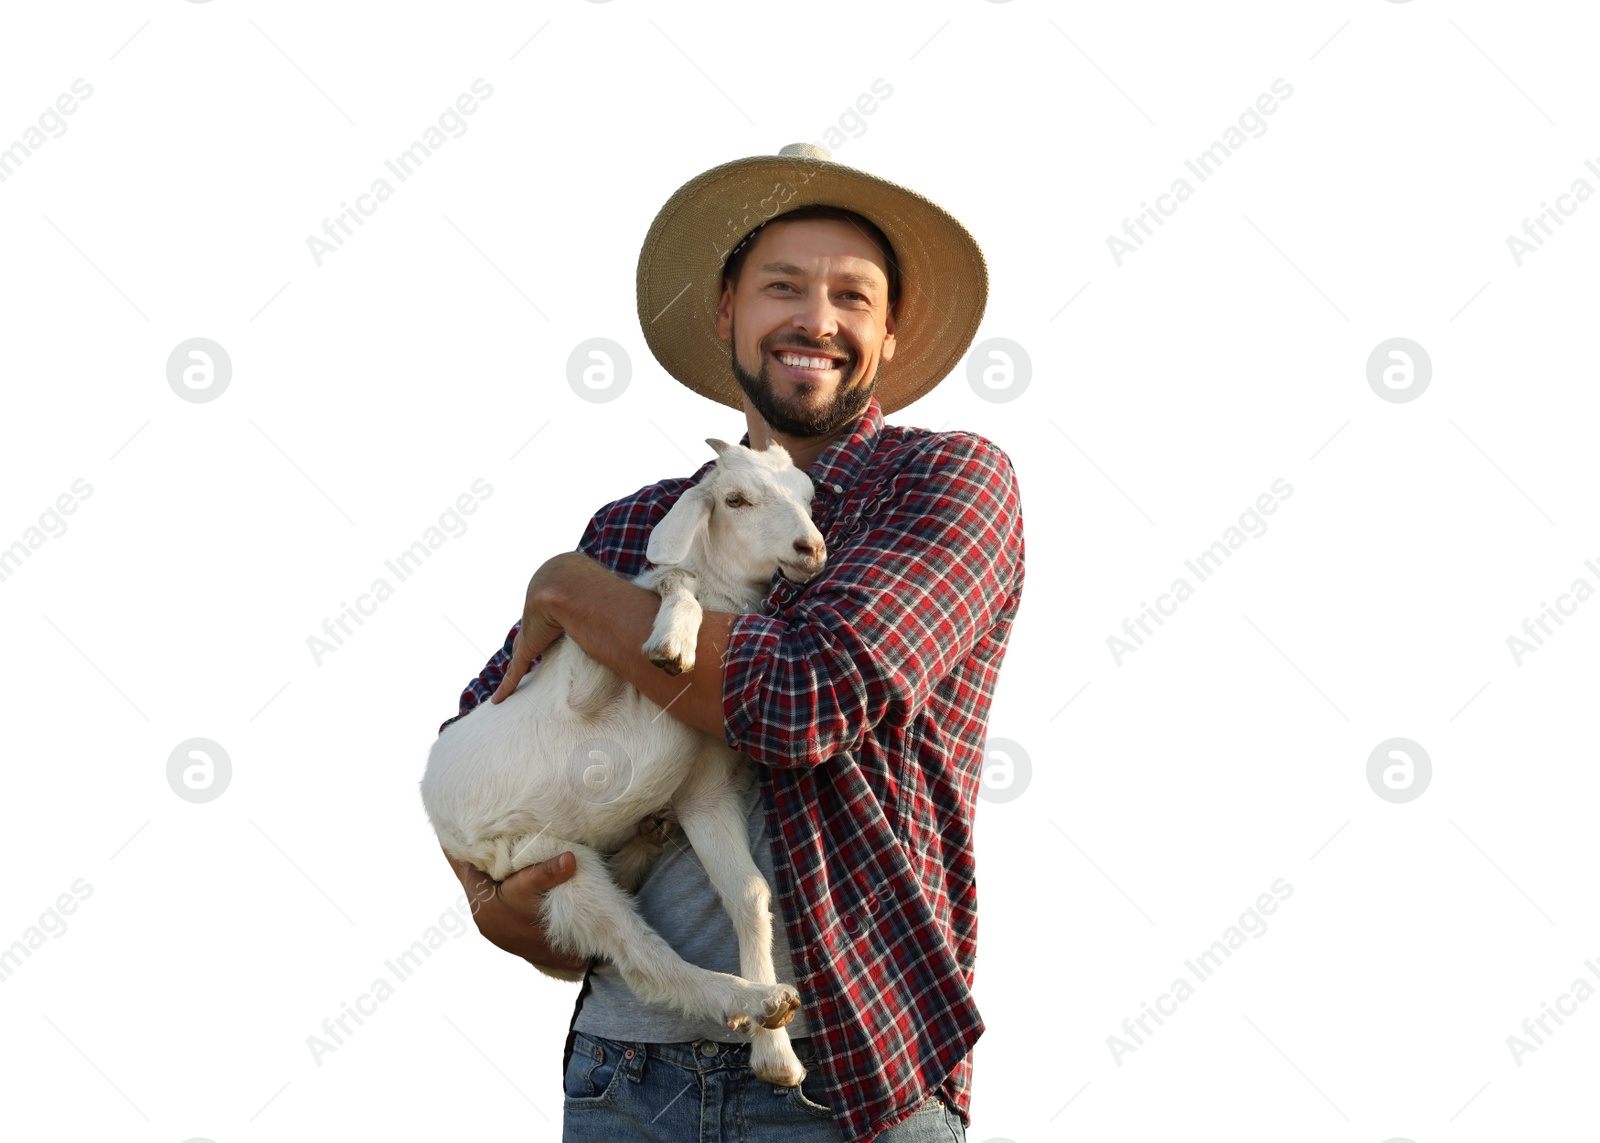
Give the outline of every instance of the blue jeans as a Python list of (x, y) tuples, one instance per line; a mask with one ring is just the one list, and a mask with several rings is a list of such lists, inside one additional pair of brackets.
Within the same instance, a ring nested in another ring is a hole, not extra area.
[[(624, 1043), (577, 1032), (564, 1080), (563, 1143), (617, 1143), (620, 1139), (668, 1143), (838, 1143), (842, 1138), (820, 1096), (815, 1056), (809, 1038), (794, 1039), (794, 1051), (809, 1073), (800, 1087), (780, 1088), (756, 1079), (749, 1066), (750, 1045), (697, 1041), (666, 1044)], [(932, 1097), (907, 1119), (877, 1136), (876, 1143), (966, 1143), (960, 1116)]]

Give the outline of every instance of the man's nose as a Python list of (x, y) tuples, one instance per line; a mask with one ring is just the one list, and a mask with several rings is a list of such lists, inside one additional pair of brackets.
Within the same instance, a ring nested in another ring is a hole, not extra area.
[(815, 340), (833, 337), (838, 331), (837, 309), (825, 291), (819, 289), (808, 294), (806, 302), (795, 316), (795, 325)]

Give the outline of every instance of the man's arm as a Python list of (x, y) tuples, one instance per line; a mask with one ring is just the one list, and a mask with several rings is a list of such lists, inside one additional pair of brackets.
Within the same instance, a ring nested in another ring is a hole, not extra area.
[(858, 531), (829, 563), (828, 570), (778, 616), (739, 615), (729, 627), (724, 680), (725, 741), (760, 764), (782, 768), (810, 768), (857, 746), (878, 724), (906, 727), (933, 693), (999, 622), (1022, 584), (1024, 552), (1020, 495), (1011, 461), (1000, 448), (970, 433), (954, 433), (929, 445), (924, 454), (898, 474), (879, 505), (867, 505)]
[[(529, 584), (522, 627), (538, 654), (554, 640), (551, 630), (571, 637), (586, 654), (607, 666), (681, 722), (723, 740), (722, 660), (734, 614), (711, 611), (704, 612), (697, 642), (695, 668), (673, 677), (651, 663), (642, 650), (650, 636), (663, 600), (659, 594), (636, 585), (580, 552), (565, 552), (542, 564)], [(515, 655), (491, 701), (499, 702), (514, 690), (522, 674)]]
[(682, 722), (720, 738), (763, 765), (810, 768), (855, 745), (882, 720), (907, 724), (937, 686), (995, 624), (1023, 573), (1022, 519), (1014, 470), (1002, 450), (969, 434), (953, 434), (896, 477), (896, 489), (862, 538), (852, 543), (781, 617), (704, 612), (693, 671), (671, 677), (649, 663), (642, 651), (662, 600), (581, 553), (564, 553), (544, 563), (530, 582), (514, 652), (492, 702), (510, 695), (533, 661), (563, 632)]

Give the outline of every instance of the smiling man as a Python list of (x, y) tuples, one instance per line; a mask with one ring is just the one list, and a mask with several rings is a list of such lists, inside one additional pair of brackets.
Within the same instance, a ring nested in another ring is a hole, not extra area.
[[(733, 341), (732, 371), (745, 397), (747, 418), (753, 408), (751, 447), (767, 447), (755, 434), (772, 437), (789, 450), (797, 466), (806, 468), (836, 437), (859, 420), (873, 396), (880, 365), (893, 357), (895, 342), (889, 245), (874, 225), (839, 208), (809, 207), (781, 216), (730, 256), (716, 322), (717, 334)], [(734, 315), (735, 296), (745, 317), (748, 342), (740, 338)], [(758, 248), (760, 254), (745, 281), (745, 265)], [(757, 360), (758, 374), (743, 363)]]
[[(639, 257), (638, 310), (648, 345), (666, 370), (689, 389), (745, 413), (748, 448), (781, 443), (814, 480), (813, 516), (829, 552), (825, 572), (802, 585), (776, 574), (760, 614), (704, 613), (693, 672), (673, 677), (653, 667), (642, 652), (661, 600), (635, 584), (651, 529), (710, 466), (649, 486), (594, 513), (578, 548), (543, 563), (528, 586), (522, 621), (460, 698), (458, 718), (486, 699), (501, 701), (562, 633), (685, 723), (722, 739), (758, 764), (745, 800), (752, 856), (774, 890), (774, 961), (780, 981), (796, 983), (803, 1007), (788, 1029), (807, 1076), (796, 1088), (761, 1083), (749, 1068), (749, 1038), (638, 1000), (609, 963), (586, 964), (546, 945), (537, 921), (543, 893), (572, 875), (570, 854), (518, 872), (499, 885), (468, 865), (456, 865), (484, 936), (554, 976), (583, 981), (564, 1056), (564, 1140), (815, 1140), (899, 1143), (966, 1138), (973, 1045), (984, 1028), (972, 996), (977, 914), (973, 826), (990, 704), (1021, 595), (1025, 561), (1019, 492), (1008, 456), (978, 434), (886, 425), (884, 416), (925, 394), (962, 359), (986, 307), (987, 275), (980, 248), (958, 221), (915, 192), (836, 163), (810, 144), (792, 144), (779, 154), (726, 163), (685, 183), (658, 213)], [(636, 891), (640, 913), (685, 960), (716, 971), (739, 971), (735, 933), (696, 855), (679, 838), (674, 838)]]

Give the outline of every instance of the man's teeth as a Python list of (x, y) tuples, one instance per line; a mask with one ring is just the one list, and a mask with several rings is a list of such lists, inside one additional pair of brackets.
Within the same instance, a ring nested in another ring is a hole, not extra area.
[(829, 370), (835, 367), (834, 362), (830, 359), (818, 357), (809, 357), (792, 354), (780, 354), (779, 358), (782, 363), (791, 367), (821, 370)]

